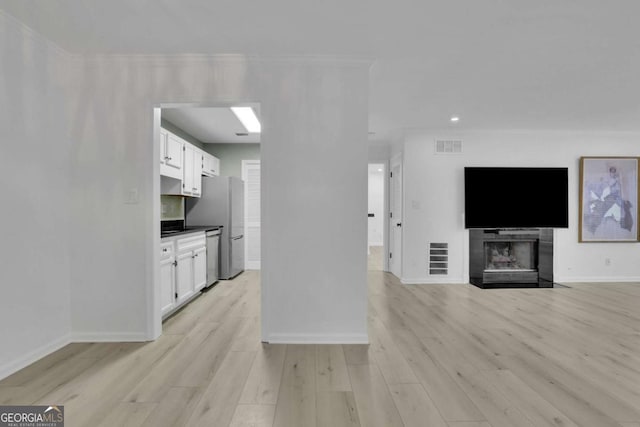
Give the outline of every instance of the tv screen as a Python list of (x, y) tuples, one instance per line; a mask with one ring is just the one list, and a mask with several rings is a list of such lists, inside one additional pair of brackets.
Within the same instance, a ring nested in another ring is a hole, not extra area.
[(526, 167), (522, 168), (506, 167), (465, 167), (464, 173), (465, 195), (465, 228), (568, 228), (568, 168), (548, 168)]

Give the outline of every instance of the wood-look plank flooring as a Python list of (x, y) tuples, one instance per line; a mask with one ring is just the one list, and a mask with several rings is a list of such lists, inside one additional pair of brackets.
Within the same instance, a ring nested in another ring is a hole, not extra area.
[(640, 427), (640, 284), (573, 284), (570, 288), (482, 290), (469, 285), (402, 285), (392, 275), (378, 271), (369, 271), (369, 345), (272, 345), (260, 343), (259, 299), (259, 273), (248, 271), (232, 281), (222, 282), (166, 322), (163, 337), (152, 343), (90, 343), (69, 345), (0, 382), (0, 404), (64, 404), (67, 426), (284, 426), (288, 427), (361, 426), (506, 427), (528, 426), (601, 427)]

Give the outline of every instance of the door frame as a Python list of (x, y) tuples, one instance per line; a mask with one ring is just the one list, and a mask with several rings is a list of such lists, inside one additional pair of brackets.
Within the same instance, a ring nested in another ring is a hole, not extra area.
[[(382, 239), (383, 255), (382, 271), (389, 272), (389, 252), (390, 248), (389, 243), (389, 223), (388, 221), (390, 209), (389, 198), (389, 183), (388, 174), (390, 169), (389, 160), (383, 160), (377, 161), (373, 160), (369, 160), (368, 165), (382, 165), (383, 169), (383, 200), (382, 213), (383, 217), (382, 226)], [(368, 248), (368, 242), (367, 244), (367, 250)]]
[[(387, 219), (389, 239), (387, 262), (392, 255), (396, 261), (394, 263), (388, 262), (388, 271), (395, 275), (398, 279), (402, 279), (403, 269), (403, 232), (404, 224), (400, 227), (395, 226), (399, 219), (401, 224), (403, 221), (404, 202), (403, 197), (403, 177), (402, 152), (390, 158), (388, 175), (389, 201), (389, 214)], [(400, 205), (400, 214), (396, 213), (396, 218), (392, 217), (396, 200)], [(394, 186), (394, 179), (399, 179), (399, 187), (398, 194), (395, 193)], [(391, 177), (395, 168), (398, 168), (399, 176)], [(392, 265), (396, 268), (392, 270)], [(395, 247), (397, 238), (397, 247)]]
[[(163, 325), (161, 312), (160, 287), (160, 253), (159, 249), (161, 240), (160, 234), (161, 208), (160, 198), (161, 190), (160, 164), (159, 160), (160, 152), (160, 146), (161, 110), (165, 108), (196, 108), (229, 107), (243, 104), (261, 107), (260, 101), (253, 99), (238, 99), (234, 102), (213, 100), (206, 102), (164, 102), (154, 103), (151, 107), (150, 112), (152, 127), (150, 146), (151, 155), (146, 160), (152, 163), (152, 175), (146, 178), (152, 189), (152, 201), (146, 207), (147, 218), (151, 218), (146, 227), (147, 238), (145, 271), (148, 278), (145, 289), (146, 297), (146, 312), (145, 316), (147, 320), (144, 336), (146, 340), (153, 341), (160, 337), (163, 332)], [(264, 313), (268, 289), (261, 287), (261, 303), (263, 330), (266, 328), (265, 324), (267, 317)]]

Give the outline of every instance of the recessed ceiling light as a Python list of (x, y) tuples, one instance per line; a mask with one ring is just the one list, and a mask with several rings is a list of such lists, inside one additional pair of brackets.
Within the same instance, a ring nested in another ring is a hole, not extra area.
[(251, 107), (230, 107), (230, 108), (245, 128), (249, 133), (261, 133), (261, 125), (256, 115)]
[(452, 116), (450, 119), (450, 121), (454, 123), (459, 122), (460, 118), (457, 116)]

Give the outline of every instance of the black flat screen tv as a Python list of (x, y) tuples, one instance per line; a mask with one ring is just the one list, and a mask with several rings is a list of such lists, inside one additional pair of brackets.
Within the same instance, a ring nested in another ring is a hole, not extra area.
[(568, 228), (568, 168), (510, 167), (464, 167), (465, 201), (465, 228)]

